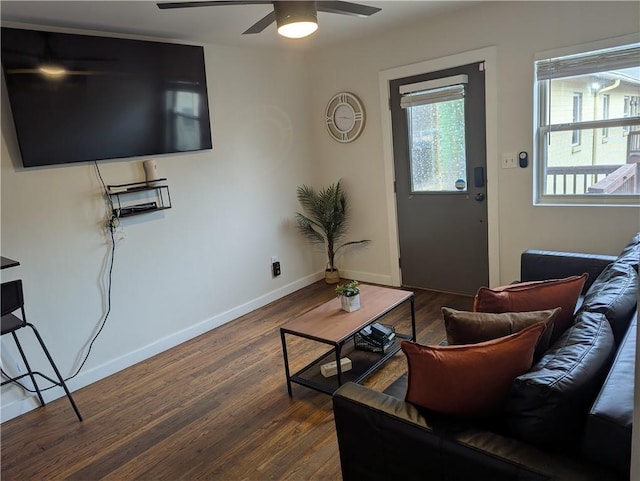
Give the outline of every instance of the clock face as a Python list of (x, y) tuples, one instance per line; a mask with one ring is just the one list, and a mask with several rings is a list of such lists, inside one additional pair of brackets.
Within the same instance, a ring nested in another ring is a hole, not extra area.
[(325, 116), (327, 128), (330, 135), (339, 142), (344, 143), (350, 142), (356, 139), (361, 133), (364, 127), (365, 119), (365, 113), (361, 102), (354, 94), (343, 92), (334, 96), (327, 105)]
[(352, 107), (348, 104), (340, 104), (335, 110), (333, 116), (334, 124), (339, 131), (344, 132), (349, 132), (353, 127), (355, 123), (355, 113)]

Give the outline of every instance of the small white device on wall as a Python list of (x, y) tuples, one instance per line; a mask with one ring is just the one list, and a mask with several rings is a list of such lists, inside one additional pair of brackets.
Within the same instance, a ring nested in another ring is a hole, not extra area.
[(147, 160), (143, 162), (146, 179), (148, 185), (155, 185), (156, 181), (160, 178), (155, 160)]

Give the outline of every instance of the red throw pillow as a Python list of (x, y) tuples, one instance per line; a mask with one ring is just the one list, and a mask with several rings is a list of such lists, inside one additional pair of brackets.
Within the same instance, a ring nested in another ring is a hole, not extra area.
[(400, 345), (408, 360), (408, 384), (405, 398), (407, 402), (441, 413), (475, 417), (488, 415), (500, 408), (505, 400), (516, 377), (528, 371), (532, 364), (534, 350), (538, 340), (545, 328), (545, 322), (540, 322), (509, 336), (471, 345), (439, 346), (424, 346), (414, 342), (404, 341)]
[(549, 342), (553, 343), (572, 323), (576, 304), (588, 277), (587, 273), (580, 276), (574, 276), (562, 279), (556, 279), (540, 281), (525, 282), (498, 287), (493, 289), (482, 287), (478, 290), (474, 300), (474, 311), (495, 313), (535, 311), (553, 309), (561, 306), (562, 310), (554, 322), (554, 328)]

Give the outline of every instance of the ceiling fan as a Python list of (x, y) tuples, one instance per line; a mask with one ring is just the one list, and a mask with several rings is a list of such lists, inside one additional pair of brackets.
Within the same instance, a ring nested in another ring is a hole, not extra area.
[(255, 34), (260, 33), (274, 22), (276, 22), (279, 34), (291, 38), (301, 38), (311, 34), (317, 29), (317, 11), (323, 12), (362, 17), (369, 17), (382, 9), (361, 4), (341, 1), (281, 1), (259, 0), (220, 0), (218, 1), (200, 1), (168, 2), (156, 3), (160, 9), (172, 9), (232, 5), (243, 5), (272, 4), (275, 9), (246, 30), (242, 34)]

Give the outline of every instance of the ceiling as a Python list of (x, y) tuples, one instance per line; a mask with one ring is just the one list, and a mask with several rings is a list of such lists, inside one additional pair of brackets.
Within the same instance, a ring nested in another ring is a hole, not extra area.
[(0, 5), (0, 15), (3, 25), (14, 24), (27, 24), (50, 27), (78, 29), (123, 34), (131, 34), (193, 42), (254, 47), (311, 49), (331, 45), (338, 46), (342, 43), (360, 38), (365, 38), (399, 26), (417, 22), (421, 19), (462, 8), (474, 2), (453, 0), (439, 1), (416, 0), (410, 1), (355, 1), (382, 8), (380, 12), (366, 18), (318, 12), (319, 30), (306, 39), (293, 40), (281, 38), (276, 32), (275, 24), (270, 26), (262, 34), (242, 35), (245, 30), (272, 10), (270, 5), (219, 6), (166, 10), (160, 10), (154, 1), (35, 1), (28, 0), (12, 1), (1, 0)]

